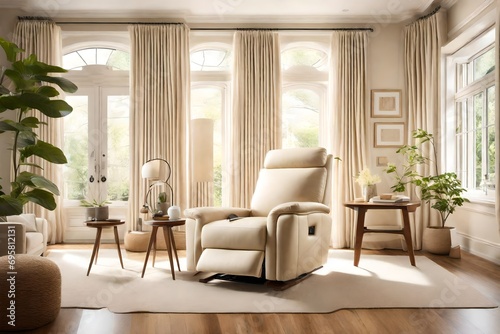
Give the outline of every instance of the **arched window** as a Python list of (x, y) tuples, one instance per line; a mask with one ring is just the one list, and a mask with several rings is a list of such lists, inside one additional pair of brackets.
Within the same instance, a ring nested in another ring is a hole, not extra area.
[[(315, 47), (306, 41), (282, 45), (281, 62), (283, 82), (282, 105), (282, 148), (303, 147), (313, 147), (322, 145), (321, 141), (322, 135), (321, 120), (325, 118), (326, 106), (326, 92), (328, 80), (328, 54), (320, 47)], [(302, 38), (297, 36), (295, 40)]]
[(305, 47), (292, 47), (282, 52), (281, 58), (281, 62), (282, 70), (285, 71), (296, 69), (324, 71), (327, 70), (327, 63), (328, 57), (327, 53), (321, 50), (313, 48)]
[(130, 70), (130, 53), (119, 50), (110, 48), (87, 48), (71, 52), (63, 56), (63, 68), (70, 70), (81, 70), (83, 66), (92, 65), (104, 65), (109, 67), (114, 70)]
[(206, 48), (191, 52), (191, 71), (225, 71), (229, 70), (230, 64), (229, 60), (230, 58), (230, 51), (228, 50), (216, 48)]

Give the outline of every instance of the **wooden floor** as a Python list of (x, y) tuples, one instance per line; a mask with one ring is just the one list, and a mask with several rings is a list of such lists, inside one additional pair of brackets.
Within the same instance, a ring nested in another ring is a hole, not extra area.
[[(201, 334), (206, 333), (281, 333), (285, 334), (298, 333), (423, 333), (427, 334), (436, 333), (500, 333), (500, 308), (493, 309), (363, 309), (345, 310), (324, 314), (187, 314), (141, 313), (116, 314), (103, 309), (99, 310), (77, 309), (61, 309), (57, 321), (29, 333), (93, 334), (128, 333), (172, 333), (176, 334), (189, 333)], [(456, 275), (500, 305), (500, 266), (462, 251), (462, 258), (458, 259), (417, 252), (417, 255), (424, 255)], [(362, 254), (405, 254), (401, 251), (373, 251), (363, 250)], [(91, 245), (57, 245), (50, 248), (91, 248)]]

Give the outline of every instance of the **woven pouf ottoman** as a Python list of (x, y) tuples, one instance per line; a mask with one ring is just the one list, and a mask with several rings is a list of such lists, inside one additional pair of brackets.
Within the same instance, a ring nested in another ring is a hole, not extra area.
[[(151, 231), (129, 231), (124, 238), (124, 246), (127, 251), (136, 252), (146, 252), (148, 247), (151, 234)], [(156, 243), (156, 250), (166, 250), (166, 246), (163, 234), (163, 231), (159, 230), (157, 234)]]
[(50, 260), (39, 256), (20, 254), (16, 254), (15, 257), (4, 256), (0, 257), (0, 332), (9, 331), (18, 331), (38, 328), (55, 320), (59, 313), (61, 304), (61, 275), (58, 266)]
[[(128, 231), (124, 238), (124, 246), (127, 251), (136, 252), (146, 252), (149, 243), (151, 232), (149, 231)], [(184, 232), (174, 231), (173, 232), (177, 250), (186, 249), (185, 234)], [(157, 250), (166, 250), (166, 246), (162, 228), (161, 230), (160, 228), (157, 233), (156, 246)]]

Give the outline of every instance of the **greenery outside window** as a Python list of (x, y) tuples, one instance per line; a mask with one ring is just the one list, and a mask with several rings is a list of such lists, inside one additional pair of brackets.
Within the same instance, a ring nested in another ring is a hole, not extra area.
[(306, 41), (291, 43), (291, 45), (282, 47), (281, 58), (281, 63), (283, 78), (282, 109), (282, 148), (305, 147), (315, 147), (321, 145), (321, 122), (326, 111), (326, 93), (328, 78), (328, 54), (319, 47), (312, 46)]
[(455, 124), (456, 169), (464, 187), (469, 190), (469, 194), (475, 197), (494, 198), (496, 173), (495, 166), (495, 119), (496, 115), (495, 104), (495, 50), (492, 44), (491, 46), (456, 65)]

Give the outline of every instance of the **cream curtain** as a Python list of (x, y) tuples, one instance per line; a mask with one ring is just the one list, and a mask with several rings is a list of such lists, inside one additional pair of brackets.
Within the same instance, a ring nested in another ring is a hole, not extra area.
[[(444, 22), (441, 10), (429, 17), (420, 19), (404, 28), (405, 39), (405, 88), (407, 95), (408, 125), (408, 143), (413, 143), (412, 132), (417, 129), (422, 129), (432, 133), (437, 140), (441, 137), (439, 120), (440, 110), (440, 49), (443, 42)], [(437, 224), (439, 219), (436, 211), (431, 209), (429, 204), (422, 204), (415, 217), (415, 228), (414, 235), (416, 240), (415, 249), (421, 248), (423, 230), (425, 226)], [(432, 164), (424, 164), (419, 167), (419, 174), (433, 174)], [(431, 152), (423, 152), (430, 158)]]
[(233, 105), (231, 125), (232, 131), (229, 159), (232, 163), (229, 173), (230, 183), (230, 205), (240, 207), (249, 207), (259, 171), (263, 163), (266, 152), (281, 147), (281, 80), (280, 55), (278, 33), (270, 31), (236, 31), (234, 38)]
[[(36, 54), (38, 60), (45, 62), (52, 65), (61, 65), (61, 54), (62, 46), (60, 34), (60, 28), (53, 22), (49, 20), (37, 19), (20, 19), (16, 26), (14, 34), (13, 42), (23, 49), (25, 55)], [(47, 219), (50, 231), (48, 239), (49, 243), (53, 243), (62, 242), (64, 230), (62, 204), (63, 200), (61, 196), (55, 196), (57, 207), (54, 211), (49, 211), (38, 205), (30, 203), (25, 207), (25, 211)], [(39, 120), (48, 124), (45, 126), (41, 126), (35, 130), (41, 140), (48, 142), (58, 147), (62, 147), (62, 119), (54, 119), (46, 116), (37, 111), (35, 111)], [(40, 158), (36, 158), (32, 161), (40, 166), (44, 169), (35, 171), (56, 184), (61, 191), (63, 188), (63, 169), (62, 165), (52, 164)]]
[(333, 171), (334, 178), (332, 212), (333, 219), (332, 238), (332, 245), (336, 248), (353, 247), (355, 235), (355, 213), (351, 210), (344, 207), (343, 202), (356, 198), (354, 178), (366, 163), (366, 99), (366, 55), (367, 31), (337, 31), (332, 34), (331, 95), (332, 110), (329, 121), (331, 137), (329, 141), (332, 146), (333, 155), (343, 160), (339, 162), (335, 161)]
[(189, 114), (190, 71), (189, 62), (189, 28), (182, 24), (139, 24), (129, 26), (131, 42), (131, 113), (130, 117), (131, 163), (129, 210), (127, 222), (130, 229), (136, 230), (137, 219), (141, 216), (138, 210), (143, 206), (147, 183), (141, 177), (141, 168), (144, 162), (152, 158), (164, 158), (170, 163), (172, 171), (170, 184), (174, 191), (174, 205), (178, 205), (183, 211), (188, 205), (188, 195), (189, 185), (187, 169), (187, 147), (186, 143)]

